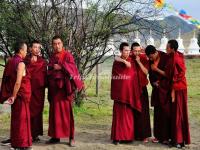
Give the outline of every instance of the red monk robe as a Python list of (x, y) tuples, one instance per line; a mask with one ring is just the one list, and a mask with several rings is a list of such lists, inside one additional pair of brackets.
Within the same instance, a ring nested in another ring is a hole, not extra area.
[(138, 77), (137, 75), (135, 63), (132, 63), (131, 58), (127, 58), (129, 59), (125, 60), (131, 62), (131, 67), (131, 68), (126, 67), (126, 65), (120, 62), (115, 61), (113, 65), (112, 73), (111, 88), (111, 99), (114, 100), (113, 113), (112, 129), (111, 134), (111, 139), (114, 141), (130, 141), (134, 140), (134, 119), (133, 110), (141, 111), (140, 94), (141, 93), (139, 88), (137, 87), (139, 86), (132, 86), (134, 85), (138, 85)]
[(39, 135), (43, 135), (43, 110), (44, 106), (45, 90), (46, 79), (47, 71), (47, 64), (45, 60), (41, 57), (38, 56), (36, 62), (31, 61), (31, 57), (30, 56), (26, 58), (25, 62), (28, 70), (31, 76), (31, 87), (32, 91), (30, 105), (31, 123), (31, 131), (33, 139), (36, 139)]
[[(31, 91), (30, 76), (26, 70), (26, 75), (22, 78), (21, 85), (14, 103), (11, 107), (11, 132), (10, 130), (11, 146), (14, 147), (30, 147), (32, 144), (31, 130), (30, 121), (30, 115), (29, 106), (31, 95)], [(13, 91), (17, 76), (17, 68), (19, 63), (23, 61), (21, 57), (17, 55), (14, 55), (8, 62), (5, 67), (5, 68), (2, 81), (0, 97), (0, 102), (2, 103), (7, 100), (11, 95), (12, 97), (12, 91)]]
[[(135, 61), (137, 69), (139, 78), (139, 83), (142, 89), (141, 100), (142, 110), (140, 113), (136, 111), (134, 115), (135, 134), (135, 139), (138, 140), (143, 140), (149, 137), (151, 137), (151, 127), (150, 122), (149, 105), (149, 101), (147, 88), (148, 82), (147, 76), (141, 69), (139, 65)], [(140, 54), (139, 57), (140, 57), (140, 61), (144, 66), (148, 71), (149, 69), (149, 60), (148, 60), (146, 55), (144, 54)], [(132, 59), (135, 60), (135, 56), (132, 56)]]
[[(150, 69), (149, 72), (149, 78), (152, 86), (151, 103), (151, 104), (154, 108), (154, 127), (153, 129), (154, 137), (160, 141), (158, 142), (162, 142), (167, 141), (171, 138), (170, 133), (170, 125), (171, 121), (170, 114), (170, 110), (171, 106), (170, 97), (169, 80), (165, 77), (154, 71)], [(168, 57), (166, 53), (159, 51), (158, 50), (158, 54), (160, 58), (160, 59), (157, 65), (158, 68), (164, 71), (166, 68), (166, 62), (168, 62)], [(155, 83), (158, 82), (159, 86), (156, 86)], [(153, 63), (155, 62), (150, 62)]]
[[(48, 97), (50, 105), (49, 120), (49, 127), (48, 134), (50, 137), (57, 138), (62, 138), (69, 137), (70, 139), (74, 139), (74, 119), (73, 115), (72, 106), (74, 95), (75, 88), (76, 89), (81, 90), (83, 87), (83, 82), (81, 81), (79, 73), (74, 61), (74, 59), (70, 52), (66, 51), (63, 48), (63, 51), (59, 53), (54, 53), (50, 59), (49, 61), (48, 68)], [(53, 65), (55, 64), (59, 64), (62, 68), (62, 70), (53, 70)]]
[(166, 71), (167, 75), (169, 75), (169, 72), (173, 72), (172, 80), (172, 82), (173, 80), (171, 89), (174, 89), (175, 91), (175, 100), (172, 104), (172, 114), (171, 112), (172, 118), (172, 128), (171, 126), (172, 142), (178, 144), (184, 143), (182, 144), (189, 144), (191, 143), (190, 136), (189, 124), (188, 117), (188, 109), (187, 104), (188, 100), (187, 95), (187, 84), (185, 75), (186, 71), (186, 69), (184, 59), (184, 55), (178, 51), (170, 55), (172, 64), (170, 65), (173, 67), (170, 67), (167, 69), (172, 71)]

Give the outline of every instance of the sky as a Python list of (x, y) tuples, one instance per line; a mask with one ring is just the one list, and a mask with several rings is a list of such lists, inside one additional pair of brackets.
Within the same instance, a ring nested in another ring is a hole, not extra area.
[(187, 14), (200, 21), (200, 0), (165, 0), (166, 3), (169, 3), (173, 5), (175, 9), (176, 8), (178, 10), (184, 9), (187, 13)]

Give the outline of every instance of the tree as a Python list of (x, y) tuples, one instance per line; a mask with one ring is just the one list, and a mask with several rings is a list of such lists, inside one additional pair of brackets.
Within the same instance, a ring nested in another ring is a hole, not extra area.
[[(29, 0), (27, 1), (23, 0), (4, 0), (0, 3), (1, 7), (0, 22), (1, 20), (0, 31), (1, 50), (6, 56), (12, 55), (12, 50), (11, 48), (14, 41), (18, 38), (22, 38), (27, 40), (38, 39), (43, 43), (43, 54), (47, 59), (51, 53), (51, 40), (54, 35), (58, 34), (62, 36), (66, 45), (74, 55), (77, 66), (83, 79), (89, 74), (96, 65), (105, 61), (105, 54), (111, 50), (106, 48), (108, 42), (111, 37), (122, 35), (127, 35), (139, 29), (149, 29), (148, 23), (141, 24), (137, 24), (140, 20), (145, 19), (152, 18), (160, 14), (153, 6), (154, 0), (86, 0)], [(79, 100), (75, 101), (79, 104)]]

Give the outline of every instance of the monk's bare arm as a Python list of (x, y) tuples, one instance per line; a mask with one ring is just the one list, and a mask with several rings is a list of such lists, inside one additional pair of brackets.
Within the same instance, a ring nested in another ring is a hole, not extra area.
[(115, 57), (115, 61), (121, 62), (124, 63), (129, 69), (131, 67), (131, 63), (117, 56)]
[(148, 71), (141, 62), (139, 63), (138, 63), (142, 71), (145, 75), (148, 75)]
[(17, 72), (17, 78), (14, 86), (13, 95), (12, 95), (14, 98), (15, 99), (20, 88), (23, 75), (23, 74), (25, 71), (25, 64), (22, 62), (21, 61), (18, 65)]
[(58, 64), (54, 64), (53, 68), (54, 66), (54, 70), (61, 70), (62, 69), (61, 65)]
[(137, 55), (136, 60), (142, 71), (145, 75), (148, 75), (148, 70), (141, 62), (139, 56), (138, 57)]
[(166, 75), (165, 71), (160, 70), (162, 69), (157, 68), (157, 72), (163, 76), (167, 77), (166, 76)]
[(166, 76), (166, 75), (165, 71), (164, 71), (160, 69), (156, 66), (153, 64), (152, 63), (151, 68), (152, 70), (157, 72), (163, 76), (167, 77)]

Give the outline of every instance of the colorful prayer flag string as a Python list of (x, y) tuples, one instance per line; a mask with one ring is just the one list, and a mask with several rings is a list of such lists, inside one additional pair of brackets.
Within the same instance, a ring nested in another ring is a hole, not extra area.
[(155, 0), (155, 7), (158, 8), (163, 8), (165, 3), (164, 0)]
[(165, 1), (163, 0), (155, 0), (154, 2), (154, 6), (159, 9), (164, 8), (168, 9), (168, 10), (177, 14), (182, 18), (188, 21), (192, 24), (196, 26), (196, 27), (200, 29), (200, 21), (196, 19), (191, 16), (188, 15), (184, 9), (181, 9), (179, 12), (177, 9), (176, 10), (172, 4), (165, 3)]

